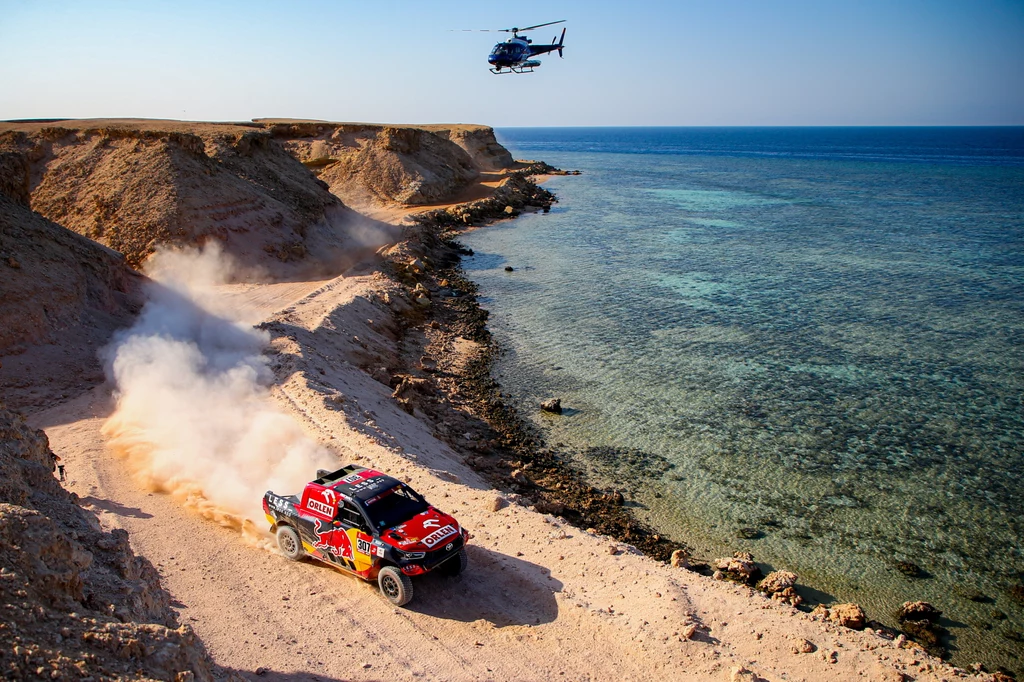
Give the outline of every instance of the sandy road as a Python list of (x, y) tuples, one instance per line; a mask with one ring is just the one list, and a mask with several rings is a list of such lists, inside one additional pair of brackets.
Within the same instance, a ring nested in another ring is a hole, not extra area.
[[(746, 666), (769, 680), (900, 679), (894, 665), (914, 672), (914, 680), (941, 679), (919, 653), (895, 649), (880, 638), (816, 622), (788, 607), (750, 596), (749, 591), (650, 561), (605, 538), (580, 531), (514, 504), (493, 512), (495, 493), (417, 420), (396, 408), (389, 389), (349, 364), (337, 362), (339, 329), (366, 319), (352, 302), (375, 285), (370, 276), (235, 289), (228, 292), (260, 318), (285, 319), (297, 333), (299, 370), (278, 377), (273, 396), (315, 439), (387, 472), (405, 476), (438, 507), (453, 512), (472, 533), (469, 570), (457, 579), (430, 575), (414, 580), (415, 600), (400, 610), (381, 599), (375, 586), (311, 562), (291, 563), (273, 551), (268, 540), (253, 542), (188, 510), (170, 496), (142, 489), (107, 448), (99, 429), (112, 408), (109, 392), (102, 388), (32, 416), (33, 424), (46, 430), (54, 450), (67, 461), (69, 486), (106, 526), (126, 528), (136, 552), (148, 558), (158, 569), (183, 622), (194, 627), (218, 664), (256, 680), (643, 680), (665, 675), (677, 680), (729, 680), (736, 666)], [(350, 414), (333, 409), (324, 400), (324, 386), (339, 389), (359, 410)], [(795, 654), (794, 642), (804, 638), (815, 643), (815, 654)], [(679, 635), (688, 622), (700, 627), (691, 642)]]

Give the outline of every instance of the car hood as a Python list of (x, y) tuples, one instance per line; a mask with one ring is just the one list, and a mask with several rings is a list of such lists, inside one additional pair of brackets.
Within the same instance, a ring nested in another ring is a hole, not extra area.
[(386, 531), (382, 536), (385, 541), (404, 551), (430, 551), (455, 539), (461, 532), (461, 527), (455, 518), (432, 507), (405, 522)]

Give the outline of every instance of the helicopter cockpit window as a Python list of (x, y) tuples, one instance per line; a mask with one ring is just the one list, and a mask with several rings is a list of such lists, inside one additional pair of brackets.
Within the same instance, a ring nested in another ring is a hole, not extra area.
[(491, 53), (492, 55), (501, 56), (507, 55), (511, 53), (511, 45), (506, 43), (502, 43), (495, 46)]

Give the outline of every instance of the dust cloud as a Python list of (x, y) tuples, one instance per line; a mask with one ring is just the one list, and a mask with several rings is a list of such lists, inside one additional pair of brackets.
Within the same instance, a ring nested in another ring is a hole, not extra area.
[(306, 435), (295, 421), (274, 406), (267, 388), (273, 376), (262, 353), (270, 336), (241, 322), (218, 295), (217, 286), (230, 280), (234, 267), (215, 245), (199, 250), (165, 250), (153, 255), (145, 269), (152, 279), (144, 308), (134, 326), (118, 335), (104, 353), (108, 376), (115, 384), (116, 410), (102, 428), (111, 448), (122, 457), (139, 481), (149, 489), (169, 493), (207, 518), (255, 537), (255, 528), (263, 528), (262, 496), (267, 489), (286, 493), (298, 491), (319, 469), (336, 467), (336, 456)]

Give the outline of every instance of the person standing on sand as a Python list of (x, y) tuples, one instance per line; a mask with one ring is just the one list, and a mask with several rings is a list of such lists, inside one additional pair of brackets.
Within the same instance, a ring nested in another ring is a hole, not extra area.
[(59, 482), (66, 482), (65, 465), (59, 463), (62, 459), (54, 453), (51, 452), (52, 461), (56, 468), (59, 473)]

